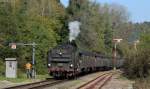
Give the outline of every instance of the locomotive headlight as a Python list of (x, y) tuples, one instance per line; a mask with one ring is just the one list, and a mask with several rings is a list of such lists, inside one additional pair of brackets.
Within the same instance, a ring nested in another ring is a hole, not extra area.
[(73, 66), (73, 64), (70, 64), (71, 69)]
[(62, 55), (62, 52), (58, 53), (61, 55)]
[(48, 67), (51, 67), (51, 64), (48, 64)]

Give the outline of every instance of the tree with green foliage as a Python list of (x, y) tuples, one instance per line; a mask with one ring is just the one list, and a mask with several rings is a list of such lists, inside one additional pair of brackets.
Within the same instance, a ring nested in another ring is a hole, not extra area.
[(128, 19), (128, 15), (125, 8), (123, 6), (116, 4), (109, 5), (107, 4), (102, 5), (96, 2), (91, 1), (87, 0), (70, 0), (69, 5), (69, 6), (67, 9), (69, 15), (68, 18), (69, 18), (68, 21), (70, 21), (77, 20), (81, 22), (81, 32), (78, 38), (77, 37), (77, 42), (79, 45), (79, 47), (85, 50), (88, 50), (100, 52), (104, 53), (111, 54), (112, 46), (113, 46), (112, 39), (118, 37), (116, 38), (120, 37), (121, 39), (122, 35), (120, 35), (121, 30), (122, 31), (125, 32), (120, 28), (123, 27), (123, 24), (127, 23)]
[[(54, 20), (54, 16), (53, 18), (50, 14), (43, 15), (40, 13), (35, 11), (39, 10), (33, 6), (35, 5), (39, 5), (35, 3), (31, 5), (31, 0), (23, 0), (22, 1), (14, 0), (14, 2), (12, 2), (11, 1), (9, 2), (1, 2), (0, 9), (0, 29), (1, 33), (0, 40), (1, 44), (0, 49), (1, 47), (1, 53), (0, 51), (1, 56), (0, 59), (3, 60), (8, 57), (16, 57), (18, 60), (19, 65), (19, 69), (24, 70), (24, 66), (26, 62), (27, 61), (31, 61), (32, 59), (32, 47), (30, 46), (17, 46), (17, 50), (13, 50), (9, 47), (9, 43), (15, 42), (24, 43), (32, 43), (34, 42), (40, 45), (36, 46), (36, 53), (35, 55), (37, 70), (38, 73), (44, 73), (48, 70), (46, 70), (46, 65), (47, 51), (51, 49), (55, 46), (57, 45), (57, 41), (60, 40), (60, 37), (56, 30), (63, 27), (62, 26), (63, 23), (59, 22), (61, 21)], [(32, 1), (36, 1), (34, 0), (32, 0)], [(42, 0), (43, 2), (44, 4), (44, 1)]]
[(150, 65), (149, 67), (150, 59), (150, 54), (149, 56), (150, 52), (150, 48), (149, 44), (150, 40), (150, 33), (144, 33), (142, 34), (141, 34), (140, 38), (140, 42), (137, 46), (137, 50), (134, 49), (129, 51), (127, 55), (126, 54), (125, 69), (124, 67), (125, 71), (125, 72), (128, 76), (128, 77), (132, 78), (143, 77), (147, 77), (149, 74)]
[(81, 24), (81, 32), (78, 38), (77, 37), (77, 42), (79, 47), (85, 50), (98, 51), (103, 51), (104, 49), (104, 41), (103, 43), (104, 34), (103, 34), (104, 32), (102, 28), (100, 26), (101, 22), (100, 21), (100, 17), (98, 12), (99, 8), (99, 5), (96, 3), (92, 3), (87, 0), (71, 0), (70, 3), (69, 8), (68, 6), (69, 21), (71, 21), (78, 20)]

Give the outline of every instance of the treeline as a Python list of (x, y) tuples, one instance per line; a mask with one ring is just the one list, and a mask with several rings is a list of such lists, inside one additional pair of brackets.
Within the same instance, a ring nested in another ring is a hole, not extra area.
[[(0, 59), (0, 71), (4, 71), (4, 59), (8, 57), (17, 57), (19, 64), (19, 68), (21, 71), (24, 70), (24, 64), (28, 61), (32, 61), (32, 47), (28, 46), (17, 46), (17, 50), (13, 50), (9, 47), (9, 43), (15, 42), (24, 43), (33, 43), (40, 44), (36, 48), (36, 66), (38, 73), (46, 73), (46, 63), (47, 51), (51, 49), (55, 46), (63, 42), (68, 41), (68, 32), (69, 34), (68, 26), (68, 22), (77, 20), (77, 21), (81, 22), (80, 33), (76, 40), (78, 47), (82, 50), (87, 50), (99, 52), (109, 55), (113, 54), (112, 53), (113, 44), (112, 39), (115, 38), (122, 38), (123, 40), (118, 46), (118, 54), (121, 56), (126, 56), (129, 50), (128, 42), (139, 38), (141, 33), (145, 32), (149, 27), (148, 23), (136, 24), (129, 22), (128, 12), (127, 12), (125, 7), (117, 4), (100, 4), (96, 2), (92, 2), (87, 0), (69, 0), (69, 6), (65, 7), (61, 4), (60, 0), (7, 0), (0, 3)], [(145, 24), (146, 24), (147, 28), (145, 28)], [(143, 36), (141, 39), (145, 39)]]

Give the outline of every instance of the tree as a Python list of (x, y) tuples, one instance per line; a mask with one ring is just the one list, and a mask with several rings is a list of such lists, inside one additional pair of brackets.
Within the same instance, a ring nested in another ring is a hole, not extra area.
[(4, 65), (5, 60), (4, 62), (4, 60), (5, 58), (10, 56), (15, 57), (13, 56), (17, 54), (12, 51), (13, 50), (8, 49), (8, 45), (10, 41), (11, 42), (14, 38), (14, 40), (18, 40), (15, 38), (16, 33), (17, 35), (16, 24), (15, 25), (16, 20), (12, 17), (14, 17), (12, 13), (13, 11), (13, 9), (11, 7), (11, 3), (7, 2), (3, 3), (5, 2), (0, 2), (0, 50), (1, 48), (0, 55), (1, 55), (0, 58), (0, 73), (1, 71), (0, 75), (2, 73), (4, 73), (4, 68), (5, 70)]
[(56, 33), (60, 36), (58, 40), (57, 38), (57, 42), (59, 43), (63, 41), (66, 37), (68, 31), (66, 29), (64, 19), (65, 21), (66, 16), (65, 9), (61, 3), (60, 4), (60, 0), (25, 0), (27, 3), (28, 4), (27, 9), (27, 15), (32, 16), (33, 16), (34, 19), (34, 16), (38, 16), (42, 18), (40, 19), (46, 18), (44, 17), (51, 19), (52, 23), (55, 24), (55, 27), (53, 28)]
[[(77, 39), (77, 43), (79, 44), (80, 48), (87, 49), (85, 50), (97, 51), (109, 54), (111, 54), (112, 47), (113, 43), (112, 44), (112, 39), (117, 37), (122, 38), (126, 37), (126, 34), (123, 34), (126, 32), (124, 24), (126, 24), (128, 20), (128, 14), (126, 10), (123, 6), (116, 4), (105, 4), (103, 5), (96, 2), (91, 2), (87, 0), (70, 0), (70, 3), (68, 8), (67, 9), (69, 16), (68, 15), (69, 20), (67, 21), (70, 21), (77, 20), (81, 22), (81, 32), (78, 38)], [(120, 34), (121, 32), (121, 36)], [(125, 29), (122, 29), (123, 28)]]
[[(149, 32), (145, 33), (144, 32), (140, 34), (140, 42), (137, 46), (137, 50), (133, 49), (127, 52), (129, 53), (126, 55), (125, 68), (124, 67), (125, 71), (125, 73), (129, 76), (127, 77), (133, 78), (142, 77), (140, 78), (147, 77), (149, 74), (150, 65), (149, 67), (150, 57), (150, 55), (149, 57), (150, 51), (149, 43), (150, 41), (150, 34)], [(143, 30), (142, 28), (141, 30)]]
[(103, 33), (104, 33), (102, 28), (100, 28), (100, 23), (101, 25), (100, 19), (99, 21), (100, 17), (98, 12), (99, 8), (99, 5), (96, 3), (92, 3), (87, 0), (70, 0), (70, 3), (68, 9), (67, 7), (69, 16), (68, 18), (70, 19), (67, 21), (79, 20), (77, 21), (81, 22), (81, 32), (78, 38), (77, 39), (78, 46), (82, 49), (86, 50), (97, 51), (103, 51), (104, 49), (104, 44), (103, 40), (104, 36)]
[[(24, 0), (20, 1), (16, 0), (13, 2), (10, 0), (10, 2), (5, 2), (1, 3), (0, 8), (0, 28), (1, 34), (2, 34), (0, 38), (1, 42), (1, 50), (0, 54), (2, 55), (0, 58), (1, 59), (3, 59), (9, 57), (15, 57), (18, 59), (19, 65), (19, 69), (24, 70), (24, 65), (28, 59), (28, 61), (31, 61), (32, 59), (32, 47), (28, 46), (17, 46), (17, 49), (15, 50), (10, 49), (9, 44), (10, 43), (12, 42), (29, 43), (35, 42), (36, 43), (40, 45), (36, 47), (36, 58), (35, 56), (37, 68), (38, 73), (45, 73), (46, 69), (46, 64), (45, 66), (47, 55), (47, 51), (57, 45), (57, 41), (59, 40), (59, 37), (55, 30), (60, 26), (58, 25), (62, 26), (60, 22), (54, 20), (50, 15), (46, 16), (45, 14), (43, 15), (37, 11), (37, 10), (34, 6), (31, 6), (32, 1)], [(37, 5), (37, 3), (34, 4)], [(31, 0), (34, 1), (36, 0)]]

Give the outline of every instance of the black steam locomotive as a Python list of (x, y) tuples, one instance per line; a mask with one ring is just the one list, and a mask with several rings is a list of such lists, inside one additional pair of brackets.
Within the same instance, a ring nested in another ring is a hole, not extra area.
[[(49, 73), (52, 76), (56, 78), (61, 78), (59, 77), (67, 78), (74, 77), (78, 75), (79, 74), (83, 73), (87, 73), (100, 70), (106, 70), (111, 69), (113, 65), (112, 64), (112, 58), (110, 57), (105, 56), (101, 54), (94, 52), (79, 51), (75, 43), (68, 42), (68, 43), (63, 44), (56, 47), (48, 52), (48, 57), (47, 62)], [(116, 63), (116, 67), (118, 68), (122, 66), (123, 62), (123, 60), (119, 59), (117, 59)]]

